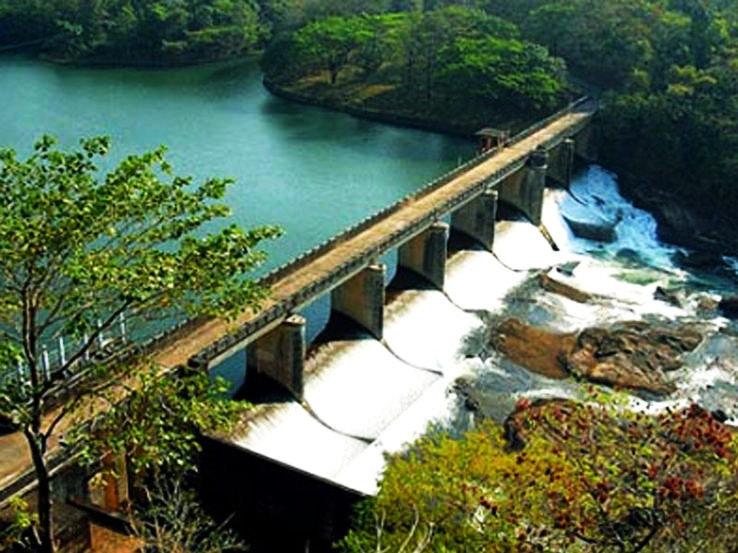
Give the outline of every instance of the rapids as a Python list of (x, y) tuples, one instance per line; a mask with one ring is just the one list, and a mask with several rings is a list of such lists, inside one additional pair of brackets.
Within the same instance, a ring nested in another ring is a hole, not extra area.
[[(458, 393), (460, 382), (473, 388), (475, 399), (484, 403), (484, 414), (503, 421), (520, 397), (570, 397), (580, 395), (584, 386), (572, 379), (555, 380), (532, 373), (499, 356), (487, 346), (486, 321), (511, 316), (552, 331), (573, 331), (594, 325), (631, 320), (691, 322), (707, 337), (699, 348), (687, 357), (685, 368), (671, 374), (678, 390), (666, 399), (633, 393), (633, 406), (649, 411), (696, 401), (735, 418), (738, 393), (736, 338), (729, 322), (714, 311), (704, 314), (699, 305), (725, 291), (708, 289), (674, 261), (678, 249), (659, 242), (654, 219), (619, 195), (616, 176), (595, 165), (579, 173), (568, 191), (554, 188), (546, 192), (543, 221), (560, 250), (554, 251), (538, 229), (522, 218), (498, 221), (493, 253), (465, 242), (448, 257), (445, 289), (441, 292), (412, 277), (395, 278), (388, 289), (391, 300), (385, 308), (385, 338), (380, 342), (356, 327), (346, 335), (347, 321), (331, 319), (330, 305), (321, 299), (304, 313), (320, 320), (307, 332), (314, 342), (307, 360), (305, 402), (276, 402), (236, 440), (238, 445), (365, 493), (373, 493), (384, 464), (384, 452), (398, 450), (434, 425), (461, 431), (474, 421), (473, 413), (467, 407), (468, 396)], [(561, 213), (571, 213), (619, 218), (614, 243), (601, 244), (573, 237)], [(594, 295), (594, 300), (582, 303), (543, 290), (533, 284), (539, 272), (549, 272), (557, 279)], [(680, 290), (685, 299), (679, 307), (653, 297), (658, 287)], [(403, 274), (396, 267), (396, 256), (387, 255), (388, 275)]]

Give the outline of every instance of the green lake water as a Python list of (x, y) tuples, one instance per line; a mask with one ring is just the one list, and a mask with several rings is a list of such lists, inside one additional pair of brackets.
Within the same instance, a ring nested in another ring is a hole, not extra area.
[(211, 176), (236, 178), (225, 200), (232, 208), (234, 221), (244, 226), (266, 223), (283, 225), (287, 235), (267, 248), (271, 257), (265, 269), (279, 265), (426, 183), (473, 154), (473, 142), (443, 135), (360, 120), (343, 114), (288, 102), (270, 95), (263, 87), (256, 59), (167, 70), (115, 69), (83, 69), (49, 64), (21, 55), (0, 56), (0, 145), (28, 154), (34, 141), (43, 133), (55, 134), (66, 148), (75, 145), (81, 136), (109, 135), (113, 141), (110, 164), (128, 154), (143, 152), (165, 143), (169, 148), (168, 158), (177, 173), (202, 178)]

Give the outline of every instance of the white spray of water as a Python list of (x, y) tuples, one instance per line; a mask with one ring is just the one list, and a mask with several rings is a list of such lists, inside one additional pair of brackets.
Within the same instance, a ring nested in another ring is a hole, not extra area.
[[(639, 318), (648, 313), (670, 318), (685, 316), (686, 310), (654, 299), (655, 288), (686, 277), (672, 265), (671, 257), (675, 250), (657, 242), (654, 218), (620, 198), (613, 174), (594, 166), (571, 185), (578, 202), (559, 190), (551, 192), (544, 203), (544, 223), (562, 251), (554, 252), (538, 230), (527, 222), (503, 221), (497, 224), (494, 254), (480, 249), (458, 252), (447, 264), (445, 290), (405, 290), (385, 309), (385, 341), (371, 339), (341, 340), (324, 345), (311, 357), (306, 371), (305, 406), (295, 401), (270, 406), (235, 443), (243, 447), (365, 493), (373, 493), (384, 466), (384, 452), (398, 450), (423, 433), (431, 421), (450, 421), (456, 412), (456, 397), (448, 391), (459, 376), (469, 376), (493, 390), (505, 405), (519, 397), (574, 397), (579, 385), (570, 381), (554, 381), (491, 357), (484, 366), (479, 359), (467, 359), (459, 352), (466, 336), (478, 332), (482, 321), (470, 311), (498, 312), (507, 305), (505, 298), (536, 271), (574, 262), (572, 277), (551, 268), (549, 276), (595, 295), (592, 301), (582, 303), (543, 291), (534, 298), (540, 310), (553, 315), (548, 324), (558, 330), (573, 331), (592, 324)], [(633, 399), (634, 407), (653, 411), (685, 404), (724, 381), (736, 384), (736, 374), (724, 367), (706, 367), (683, 377), (676, 397), (656, 403)], [(603, 245), (573, 237), (558, 210), (579, 210), (605, 218), (619, 217), (615, 242)], [(626, 249), (646, 264), (646, 268), (625, 267), (615, 256)]]
[(610, 221), (619, 221), (615, 227), (616, 239), (610, 244), (601, 244), (575, 237), (567, 228), (568, 249), (577, 253), (587, 253), (597, 249), (613, 254), (627, 250), (637, 253), (645, 264), (664, 270), (675, 269), (672, 257), (677, 248), (666, 245), (659, 241), (657, 233), (657, 223), (653, 216), (646, 211), (636, 208), (627, 200), (620, 195), (617, 184), (617, 176), (597, 165), (592, 165), (582, 174), (577, 176), (570, 185), (571, 194), (562, 195), (559, 200), (558, 208), (560, 212), (575, 219)]

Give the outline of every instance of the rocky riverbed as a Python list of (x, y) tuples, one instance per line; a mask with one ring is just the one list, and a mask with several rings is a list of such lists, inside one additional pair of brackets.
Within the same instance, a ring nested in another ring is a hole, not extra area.
[[(720, 257), (721, 263), (691, 267), (685, 261), (707, 255), (663, 244), (657, 236), (655, 219), (619, 197), (614, 176), (599, 168), (592, 168), (574, 184), (573, 195), (561, 190), (549, 191), (543, 221), (562, 251), (520, 270), (518, 284), (509, 288), (501, 302), (501, 309), (482, 310), (485, 327), (467, 339), (464, 351), (468, 357), (478, 357), (484, 368), (457, 381), (454, 390), (459, 399), (459, 424), (480, 415), (503, 421), (520, 398), (568, 398), (580, 396), (586, 387), (593, 386), (626, 391), (637, 408), (650, 411), (696, 403), (733, 421), (738, 414), (738, 327), (733, 319), (738, 313), (738, 301), (734, 294), (736, 279), (734, 259)], [(599, 242), (576, 237), (562, 215), (575, 195), (579, 215), (587, 205), (602, 219), (618, 220), (615, 239)]]

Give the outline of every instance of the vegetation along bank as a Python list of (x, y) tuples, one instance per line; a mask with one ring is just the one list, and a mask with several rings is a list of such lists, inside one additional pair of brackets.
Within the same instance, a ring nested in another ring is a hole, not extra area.
[(723, 252), (737, 250), (738, 234), (731, 228), (732, 207), (738, 197), (733, 181), (738, 123), (738, 37), (738, 7), (734, 1), (709, 0), (705, 2), (630, 0), (622, 2), (571, 0), (472, 1), (324, 3), (321, 13), (300, 12), (297, 2), (283, 4), (282, 24), (274, 27), (262, 66), (271, 89), (343, 109), (390, 113), (402, 119), (444, 122), (446, 128), (467, 131), (490, 125), (515, 130), (565, 102), (575, 88), (600, 94), (604, 105), (598, 123), (601, 162), (622, 174), (626, 194), (656, 214), (663, 237), (672, 242)]

